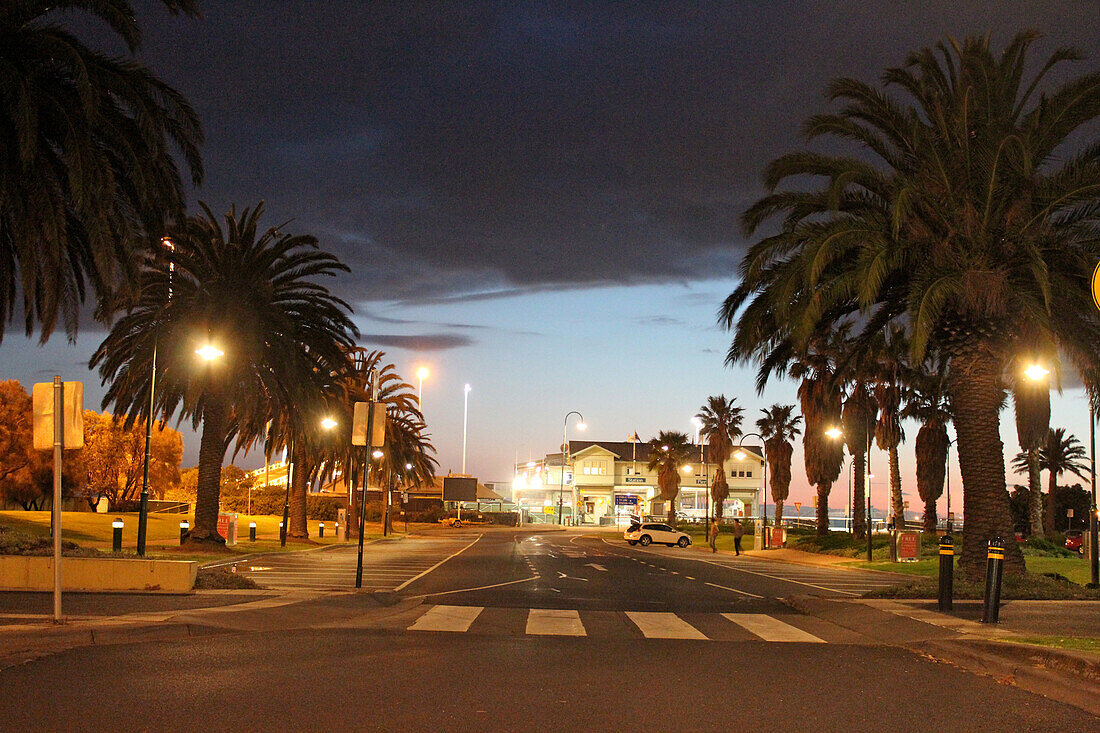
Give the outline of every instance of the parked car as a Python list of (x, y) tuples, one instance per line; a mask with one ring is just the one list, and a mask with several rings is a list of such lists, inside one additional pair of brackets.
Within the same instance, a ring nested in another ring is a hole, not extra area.
[(1065, 547), (1082, 555), (1084, 554), (1083, 533), (1081, 530), (1067, 530), (1065, 534)]
[(661, 523), (632, 523), (624, 533), (624, 539), (631, 545), (638, 545), (647, 546), (652, 543), (665, 544), (669, 546), (688, 547), (691, 543), (691, 538), (685, 533), (674, 529), (669, 525)]

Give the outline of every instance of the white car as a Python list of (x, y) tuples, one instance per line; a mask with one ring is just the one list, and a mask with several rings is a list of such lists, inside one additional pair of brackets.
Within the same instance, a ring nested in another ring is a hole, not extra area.
[(686, 533), (673, 529), (670, 525), (659, 523), (644, 523), (640, 524), (632, 524), (624, 533), (624, 539), (631, 545), (638, 545), (647, 546), (653, 543), (666, 544), (671, 547), (675, 546), (686, 547), (691, 544), (691, 538)]

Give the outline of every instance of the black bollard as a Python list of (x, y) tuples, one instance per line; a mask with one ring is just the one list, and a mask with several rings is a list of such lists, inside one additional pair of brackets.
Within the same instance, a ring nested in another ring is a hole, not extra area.
[(286, 538), (286, 530), (284, 522), (280, 522), (279, 525), (280, 541), (283, 546), (285, 546)]
[(249, 539), (252, 543), (256, 541), (256, 531), (257, 527), (256, 522), (250, 522), (249, 531)]
[(941, 537), (939, 548), (939, 596), (938, 607), (940, 611), (947, 611), (952, 610), (953, 602), (953, 586), (954, 548), (953, 539), (949, 534)]
[(179, 523), (180, 535), (180, 544), (183, 545), (185, 540), (186, 535), (189, 529), (189, 523), (187, 520), (183, 520)]
[(1001, 586), (1004, 558), (1004, 541), (999, 538), (994, 538), (988, 542), (986, 580), (982, 623), (998, 624)]
[(324, 537), (324, 532), (325, 526), (324, 522), (320, 522), (318, 526), (319, 535), (319, 539)]
[(124, 525), (124, 521), (120, 518), (116, 518), (112, 523), (113, 533), (112, 552), (117, 553), (121, 552), (122, 546), (122, 534)]

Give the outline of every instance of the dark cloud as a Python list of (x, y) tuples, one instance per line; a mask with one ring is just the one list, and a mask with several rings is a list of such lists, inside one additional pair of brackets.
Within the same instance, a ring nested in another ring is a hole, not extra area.
[(146, 61), (191, 99), (205, 122), (207, 183), (196, 195), (217, 209), (267, 199), (271, 222), (297, 217), (289, 229), (313, 232), (354, 269), (339, 285), (349, 300), (415, 303), (568, 287), (687, 281), (732, 275), (741, 246), (738, 213), (761, 192), (758, 179), (767, 160), (797, 145), (800, 122), (824, 106), (822, 91), (828, 80), (842, 74), (872, 80), (911, 51), (945, 36), (992, 31), (999, 44), (1020, 28), (1032, 26), (1050, 35), (1038, 51), (1069, 43), (1080, 45), (1096, 65), (1095, 3), (861, 0), (857, 2), (683, 3), (515, 2), (478, 3), (228, 0), (203, 0), (203, 20), (171, 17), (155, 2), (143, 10)]
[(413, 351), (441, 351), (473, 345), (475, 341), (467, 336), (450, 334), (431, 334), (413, 335), (365, 334), (360, 336), (359, 341), (366, 344), (395, 347)]

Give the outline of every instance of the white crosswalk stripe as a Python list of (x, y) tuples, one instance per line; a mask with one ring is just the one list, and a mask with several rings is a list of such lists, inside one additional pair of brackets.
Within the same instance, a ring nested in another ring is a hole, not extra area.
[(766, 641), (785, 642), (800, 642), (825, 643), (822, 639), (765, 614), (731, 613), (723, 613), (722, 616), (740, 626), (751, 633)]
[(472, 607), (441, 605), (436, 605), (416, 621), (408, 630), (427, 631), (437, 631), (466, 632), (482, 611), (483, 607)]
[(627, 611), (626, 614), (647, 638), (682, 639), (708, 639), (705, 635), (697, 629), (681, 619), (676, 614), (668, 612), (645, 612)]
[(586, 632), (578, 611), (574, 610), (542, 609), (530, 609), (527, 620), (526, 631), (527, 635), (548, 635), (585, 636)]

